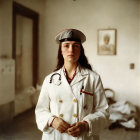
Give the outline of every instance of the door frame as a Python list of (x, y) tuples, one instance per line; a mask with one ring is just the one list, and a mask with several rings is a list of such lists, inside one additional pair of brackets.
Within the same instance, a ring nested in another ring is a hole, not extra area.
[(33, 83), (32, 83), (35, 88), (38, 80), (38, 43), (39, 43), (38, 39), (38, 35), (39, 21), (38, 22), (39, 18), (39, 17), (38, 13), (26, 7), (25, 7), (22, 5), (15, 2), (13, 2), (13, 36), (12, 41), (13, 39), (12, 50), (12, 58), (15, 59), (16, 59), (16, 15), (21, 15), (25, 17), (30, 18), (33, 22), (33, 30), (32, 34), (33, 36), (32, 40), (33, 44), (32, 48), (33, 48), (32, 52), (33, 56), (32, 61), (33, 59), (32, 73), (33, 79)]

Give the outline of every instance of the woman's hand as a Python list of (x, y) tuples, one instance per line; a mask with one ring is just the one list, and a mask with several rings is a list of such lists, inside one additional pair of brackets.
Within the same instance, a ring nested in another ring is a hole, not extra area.
[(72, 137), (77, 137), (81, 135), (83, 133), (88, 131), (89, 130), (89, 126), (88, 123), (84, 122), (79, 122), (75, 123), (66, 131), (68, 134), (74, 136)]
[(59, 131), (61, 133), (67, 132), (66, 131), (70, 126), (70, 124), (69, 124), (63, 120), (59, 118), (55, 118), (53, 121), (52, 126), (53, 127)]

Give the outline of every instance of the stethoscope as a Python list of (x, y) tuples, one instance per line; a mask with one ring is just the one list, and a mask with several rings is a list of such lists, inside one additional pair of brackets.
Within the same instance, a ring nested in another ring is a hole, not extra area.
[[(51, 85), (52, 81), (55, 85), (59, 86), (61, 83), (61, 75), (58, 73), (53, 73), (55, 74), (51, 75), (49, 84), (50, 83)], [(60, 76), (59, 77), (57, 80), (57, 81), (52, 79), (55, 79), (53, 77), (56, 75)], [(83, 84), (80, 92), (80, 95), (82, 95), (82, 92), (81, 92), (84, 88)]]
[[(54, 84), (58, 86), (61, 84), (61, 75), (58, 73), (54, 73), (50, 78), (50, 85), (52, 82), (53, 81)], [(60, 76), (59, 77), (57, 81), (55, 80), (56, 81), (52, 80), (55, 79), (53, 77), (56, 75)]]

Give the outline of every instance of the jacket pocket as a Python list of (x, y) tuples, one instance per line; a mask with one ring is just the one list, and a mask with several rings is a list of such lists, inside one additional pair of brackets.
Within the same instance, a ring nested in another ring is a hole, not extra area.
[(92, 92), (88, 92), (82, 89), (80, 91), (82, 98), (82, 111), (84, 116), (85, 116), (92, 112), (93, 105), (93, 101), (94, 95)]

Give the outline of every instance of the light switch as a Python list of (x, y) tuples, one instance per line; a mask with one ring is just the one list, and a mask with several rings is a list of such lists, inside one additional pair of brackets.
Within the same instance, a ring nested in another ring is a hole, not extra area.
[(135, 64), (134, 63), (130, 63), (130, 67), (129, 65), (130, 69), (134, 69), (135, 68)]

